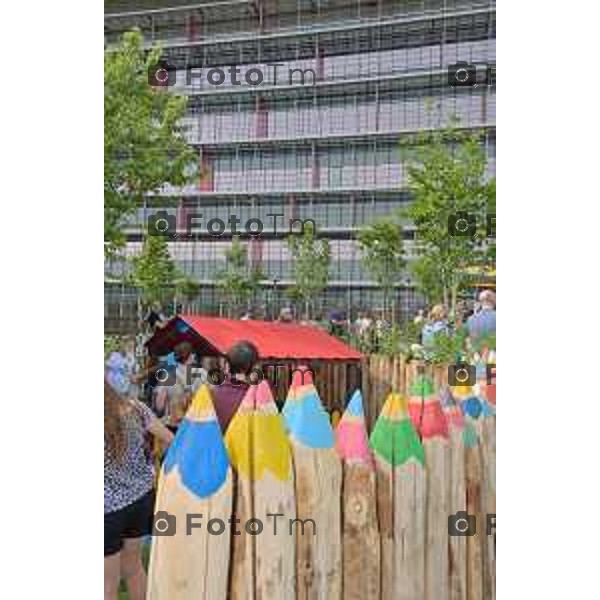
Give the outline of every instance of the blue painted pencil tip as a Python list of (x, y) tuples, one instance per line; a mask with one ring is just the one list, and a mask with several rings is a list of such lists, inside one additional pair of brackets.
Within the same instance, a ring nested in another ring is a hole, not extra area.
[(348, 415), (357, 417), (364, 416), (364, 410), (361, 391), (357, 389), (352, 396), (347, 406), (346, 411)]

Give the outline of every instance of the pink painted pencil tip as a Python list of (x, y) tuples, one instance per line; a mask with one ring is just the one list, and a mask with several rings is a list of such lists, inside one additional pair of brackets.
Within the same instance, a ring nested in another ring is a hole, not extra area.
[(312, 384), (314, 384), (312, 372), (306, 365), (302, 365), (295, 368), (293, 374), (291, 388), (295, 388)]
[(256, 387), (256, 394), (255, 398), (257, 406), (263, 406), (268, 405), (274, 403), (274, 399), (271, 388), (267, 380), (263, 380), (258, 386), (253, 386)]
[(374, 465), (373, 459), (368, 444), (368, 436), (365, 423), (362, 396), (358, 389), (353, 395), (336, 428), (336, 447), (339, 455), (343, 460), (347, 460), (365, 463), (369, 465)]

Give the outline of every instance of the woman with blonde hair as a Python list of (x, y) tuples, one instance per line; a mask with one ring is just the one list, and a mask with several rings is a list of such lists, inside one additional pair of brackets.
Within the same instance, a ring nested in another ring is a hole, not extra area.
[(154, 502), (154, 489), (155, 473), (151, 459), (146, 456), (145, 433), (149, 432), (168, 445), (174, 436), (154, 415), (149, 408), (137, 400), (122, 398), (105, 379), (104, 387), (104, 600), (116, 600), (121, 577), (125, 579), (131, 600), (144, 600), (146, 593), (146, 575), (141, 560), (141, 538), (150, 533)]
[(424, 326), (422, 332), (422, 345), (427, 350), (431, 350), (435, 345), (435, 338), (441, 334), (447, 334), (449, 331), (446, 308), (442, 304), (438, 304), (433, 306), (429, 314), (427, 323)]

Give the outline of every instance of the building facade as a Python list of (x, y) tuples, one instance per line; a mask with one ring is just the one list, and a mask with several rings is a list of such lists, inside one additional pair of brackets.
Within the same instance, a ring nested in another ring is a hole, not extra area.
[[(143, 225), (160, 208), (177, 217), (177, 223), (184, 223), (191, 212), (203, 215), (193, 238), (168, 243), (178, 267), (202, 285), (194, 310), (218, 312), (224, 308), (215, 284), (215, 273), (224, 266), (224, 254), (232, 239), (228, 230), (216, 238), (207, 231), (208, 220), (216, 218), (227, 222), (232, 214), (240, 221), (239, 230), (250, 219), (261, 219), (264, 233), (250, 242), (249, 260), (260, 265), (266, 277), (258, 303), (276, 307), (285, 302), (285, 289), (291, 285), (292, 264), (285, 240), (273, 232), (274, 216), (279, 232), (293, 219), (313, 219), (318, 232), (331, 240), (330, 284), (321, 301), (324, 311), (379, 308), (382, 297), (361, 262), (355, 235), (360, 227), (396, 211), (410, 201), (405, 189), (406, 165), (410, 152), (401, 142), (419, 132), (439, 128), (457, 117), (460, 127), (482, 131), (491, 175), (495, 170), (495, 87), (487, 85), (452, 87), (448, 84), (448, 65), (461, 61), (479, 65), (495, 63), (495, 2), (480, 0), (210, 0), (205, 2), (121, 0), (105, 4), (105, 43), (108, 52), (124, 32), (139, 27), (147, 44), (161, 43), (165, 60), (176, 69), (174, 90), (190, 95), (184, 127), (189, 140), (198, 151), (199, 174), (184, 190), (164, 189), (141, 207), (128, 226), (127, 256), (140, 251)], [(125, 309), (119, 303), (132, 302), (133, 292), (117, 284), (106, 284), (106, 303), (110, 318), (118, 318)], [(396, 289), (395, 304), (400, 313), (412, 313), (418, 300), (408, 277)], [(119, 274), (119, 264), (106, 266), (108, 281)], [(410, 257), (411, 229), (405, 232)]]

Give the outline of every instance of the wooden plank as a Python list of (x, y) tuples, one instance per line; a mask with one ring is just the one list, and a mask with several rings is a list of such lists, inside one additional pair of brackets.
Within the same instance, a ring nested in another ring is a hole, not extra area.
[[(482, 508), (484, 515), (484, 520), (481, 533), (484, 537), (484, 575), (483, 588), (484, 597), (495, 600), (496, 594), (496, 535), (487, 535), (485, 529), (487, 525), (487, 515), (495, 515), (496, 511), (496, 409), (495, 376), (488, 381), (488, 355), (476, 364), (477, 370), (477, 383), (474, 389), (475, 396), (481, 401), (480, 434), (482, 467), (483, 471), (482, 492)], [(491, 362), (495, 365), (495, 357), (491, 356)]]
[(375, 455), (377, 478), (377, 501), (380, 524), (382, 561), (381, 578), (381, 600), (418, 600), (424, 598), (425, 590), (425, 511), (426, 493), (425, 458), (422, 445), (407, 412), (405, 399), (398, 394), (389, 394), (370, 438), (370, 445)]
[(314, 523), (295, 524), (307, 530), (303, 533), (297, 530), (297, 595), (299, 599), (322, 600), (342, 600), (341, 529), (341, 494), (342, 472), (340, 460), (335, 449), (334, 433), (328, 415), (324, 409), (310, 374), (305, 374), (303, 386), (299, 373), (295, 373), (283, 410), (284, 416), (292, 447), (296, 481), (297, 518), (303, 521), (312, 519)]
[(368, 437), (365, 421), (362, 394), (356, 389), (344, 413), (336, 430), (336, 447), (343, 463), (343, 508), (342, 512), (343, 526), (343, 580), (344, 600), (380, 599), (380, 541), (377, 521), (376, 500), (376, 481), (374, 461), (368, 445)]
[[(440, 392), (440, 401), (448, 423), (450, 451), (449, 503), (448, 508), (450, 514), (466, 510), (465, 469), (464, 447), (463, 440), (464, 419), (460, 407), (454, 398), (448, 386), (443, 386)], [(449, 560), (450, 600), (466, 600), (467, 576), (467, 541), (465, 536), (449, 536), (448, 540), (449, 548)]]
[(484, 479), (483, 472), (481, 444), (481, 421), (482, 403), (476, 396), (470, 396), (460, 401), (461, 408), (465, 419), (463, 438), (465, 449), (465, 469), (466, 503), (468, 513), (475, 516), (477, 529), (477, 535), (467, 537), (467, 600), (487, 600), (484, 594), (483, 584), (484, 574), (484, 559), (485, 519), (483, 508), (482, 488)]
[[(234, 515), (241, 523), (238, 527), (239, 535), (233, 535), (230, 596), (232, 600), (268, 598), (295, 598), (295, 540), (285, 525), (295, 517), (295, 500), (291, 448), (285, 432), (283, 418), (278, 412), (268, 382), (264, 381), (257, 386), (251, 386), (228, 427), (225, 440), (231, 463), (237, 476), (236, 495), (234, 501)], [(260, 531), (256, 534), (249, 533), (245, 525), (252, 519), (256, 519), (249, 531)]]
[(430, 375), (423, 373), (413, 378), (409, 403), (409, 411), (414, 425), (421, 437), (424, 449), (427, 481), (426, 526), (426, 553), (425, 598), (429, 600), (449, 600), (448, 529), (448, 490), (450, 463), (448, 431), (448, 425), (435, 390), (434, 382)]
[[(198, 390), (173, 442), (167, 452), (160, 474), (155, 513), (166, 511), (175, 518), (175, 535), (154, 535), (149, 566), (147, 600), (218, 600), (227, 598), (230, 537), (226, 530), (220, 535), (211, 535), (207, 529), (210, 520), (219, 519), (227, 526), (232, 511), (232, 473), (208, 386), (203, 384)], [(187, 515), (202, 515), (191, 522), (201, 525), (187, 536)], [(166, 525), (155, 520), (155, 528)]]

